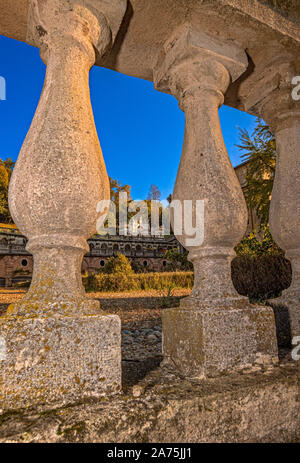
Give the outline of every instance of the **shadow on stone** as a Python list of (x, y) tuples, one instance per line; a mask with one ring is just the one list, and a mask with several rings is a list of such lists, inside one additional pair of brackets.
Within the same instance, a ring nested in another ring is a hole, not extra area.
[(158, 368), (163, 358), (162, 356), (158, 356), (150, 358), (132, 361), (133, 360), (122, 360), (122, 386), (124, 390), (131, 387), (143, 379), (152, 371)]
[(272, 308), (274, 312), (276, 328), (276, 332), (278, 347), (288, 348), (291, 347), (291, 330), (290, 319), (288, 309), (286, 306), (268, 303)]

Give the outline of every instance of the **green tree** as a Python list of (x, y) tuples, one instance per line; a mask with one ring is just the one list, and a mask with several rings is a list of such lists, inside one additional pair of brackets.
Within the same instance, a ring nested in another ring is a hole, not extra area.
[(8, 204), (8, 191), (9, 183), (14, 165), (13, 160), (9, 158), (5, 161), (0, 158), (0, 222), (5, 223), (13, 223), (13, 221), (9, 211)]
[(276, 145), (275, 138), (268, 126), (259, 119), (257, 119), (257, 124), (251, 136), (249, 134), (247, 130), (240, 129), (240, 136), (241, 144), (237, 146), (245, 153), (241, 156), (247, 163), (247, 171), (246, 175), (247, 187), (245, 194), (246, 201), (249, 208), (255, 210), (260, 221), (259, 235), (255, 232), (253, 232), (242, 240), (235, 249), (238, 256), (245, 256), (254, 257), (266, 255), (283, 255), (284, 253), (273, 240), (269, 226), (269, 214), (270, 204), (274, 180), (276, 164)]
[(126, 256), (120, 253), (118, 253), (117, 257), (113, 257), (109, 258), (107, 262), (103, 268), (103, 272), (105, 273), (112, 274), (122, 274), (126, 275), (133, 274), (134, 272), (129, 261)]
[(119, 204), (119, 194), (124, 192), (127, 193), (128, 199), (129, 200), (131, 200), (131, 186), (126, 184), (127, 185), (122, 185), (121, 182), (110, 177), (109, 176), (110, 188), (110, 194), (111, 198), (110, 198), (116, 205)]
[(168, 203), (171, 204), (171, 203), (173, 199), (173, 194), (172, 196), (171, 192), (167, 198)]
[(170, 261), (171, 263), (172, 270), (176, 270), (179, 266), (181, 270), (185, 270), (189, 271), (193, 270), (193, 264), (189, 261), (188, 260), (188, 254), (187, 250), (184, 254), (179, 253), (177, 249), (173, 248), (175, 249), (170, 249), (165, 252), (164, 257)]
[(274, 179), (276, 163), (276, 145), (275, 138), (268, 126), (258, 119), (256, 127), (250, 137), (248, 131), (244, 129), (240, 129), (240, 144), (236, 146), (245, 153), (241, 157), (248, 162), (246, 178), (247, 184), (247, 188), (245, 192), (245, 196), (248, 207), (255, 210), (260, 221), (262, 228), (268, 225), (270, 203)]
[(252, 232), (246, 237), (237, 245), (235, 249), (237, 256), (251, 257), (266, 256), (273, 256), (284, 255), (284, 253), (273, 240), (268, 224), (261, 231), (263, 236), (257, 236), (256, 232)]

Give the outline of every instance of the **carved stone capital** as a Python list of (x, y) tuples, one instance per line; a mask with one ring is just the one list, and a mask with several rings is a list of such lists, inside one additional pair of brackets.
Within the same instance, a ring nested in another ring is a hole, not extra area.
[(223, 96), (229, 86), (230, 80), (234, 81), (246, 70), (248, 63), (247, 57), (244, 51), (239, 48), (235, 43), (225, 43), (214, 37), (209, 36), (203, 32), (197, 31), (187, 24), (176, 30), (173, 35), (164, 45), (154, 70), (154, 84), (156, 89), (164, 92), (173, 94), (179, 101), (182, 108), (186, 97), (197, 93), (211, 93), (217, 95), (219, 99), (219, 105), (223, 104)]
[(263, 118), (274, 132), (291, 127), (299, 123), (300, 115), (300, 107), (299, 102), (294, 100), (292, 94), (294, 87), (292, 81), (295, 76), (300, 75), (300, 67), (297, 61), (295, 61), (291, 55), (279, 53), (267, 58), (258, 60), (257, 69), (253, 77), (248, 79), (246, 95), (244, 99), (245, 110), (253, 113)]
[(90, 54), (91, 65), (95, 62), (94, 47), (101, 56), (112, 46), (125, 13), (127, 5), (127, 0), (31, 0), (29, 8), (29, 17), (27, 38), (30, 43), (39, 43), (42, 58), (47, 62), (49, 50), (53, 47), (58, 47), (66, 50), (70, 42), (75, 42), (86, 50)]

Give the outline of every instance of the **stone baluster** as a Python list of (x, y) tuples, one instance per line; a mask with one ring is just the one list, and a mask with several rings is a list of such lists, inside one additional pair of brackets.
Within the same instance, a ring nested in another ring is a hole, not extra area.
[(182, 155), (174, 191), (173, 199), (180, 200), (184, 212), (184, 201), (192, 201), (193, 224), (197, 221), (196, 200), (204, 200), (204, 239), (197, 243), (193, 236), (185, 232), (176, 235), (182, 245), (189, 250), (189, 258), (194, 264), (195, 281), (191, 296), (183, 300), (179, 309), (171, 309), (163, 313), (164, 349), (165, 363), (176, 365), (181, 372), (188, 376), (213, 376), (234, 369), (251, 365), (257, 361), (271, 363), (277, 359), (273, 311), (264, 307), (251, 307), (246, 299), (237, 294), (231, 280), (231, 261), (235, 254), (233, 248), (243, 237), (247, 224), (247, 209), (240, 185), (226, 151), (219, 122), (218, 109), (223, 103), (225, 93), (231, 80), (237, 79), (247, 68), (246, 53), (233, 43), (225, 43), (192, 29), (188, 24), (180, 29), (165, 43), (154, 72), (155, 87), (159, 90), (171, 93), (178, 99), (180, 107), (185, 113), (186, 123)]
[(14, 220), (21, 232), (29, 238), (27, 248), (34, 256), (33, 283), (24, 298), (10, 306), (5, 317), (1, 318), (0, 333), (6, 341), (8, 355), (1, 365), (0, 402), (13, 406), (39, 400), (73, 399), (77, 397), (99, 396), (105, 392), (118, 390), (120, 386), (120, 322), (118, 317), (101, 314), (98, 302), (86, 297), (81, 280), (81, 265), (83, 256), (89, 249), (86, 241), (96, 230), (97, 213), (96, 206), (99, 201), (109, 199), (109, 182), (94, 122), (89, 89), (89, 71), (95, 61), (95, 49), (101, 56), (112, 44), (126, 10), (126, 0), (102, 1), (30, 0), (29, 33), (39, 45), (41, 57), (47, 65), (45, 83), (37, 110), (14, 169), (9, 191), (9, 205)]
[(269, 56), (263, 55), (258, 60), (257, 66), (262, 70), (251, 87), (250, 95), (246, 101), (246, 109), (256, 109), (268, 124), (275, 135), (277, 152), (276, 169), (270, 209), (270, 227), (272, 235), (277, 244), (286, 252), (286, 257), (291, 261), (293, 274), (291, 286), (278, 298), (270, 301), (272, 306), (284, 306), (288, 308), (289, 312), (291, 332), (292, 336), (300, 336), (300, 180), (300, 102), (293, 98), (293, 87), (292, 83), (293, 77), (300, 74), (298, 59), (294, 61), (290, 53), (269, 49)]

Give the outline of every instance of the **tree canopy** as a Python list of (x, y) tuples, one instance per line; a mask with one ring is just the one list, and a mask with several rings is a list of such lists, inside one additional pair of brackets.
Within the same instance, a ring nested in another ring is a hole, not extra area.
[(238, 146), (244, 153), (241, 157), (248, 162), (246, 178), (247, 184), (247, 188), (245, 192), (245, 196), (248, 207), (255, 210), (260, 221), (261, 227), (265, 227), (268, 223), (269, 219), (269, 211), (274, 179), (276, 163), (276, 146), (275, 137), (267, 125), (258, 119), (257, 124), (251, 136), (248, 131), (244, 129), (240, 129), (240, 144)]
[(103, 268), (103, 273), (114, 274), (120, 274), (129, 275), (134, 273), (134, 272), (131, 266), (130, 262), (124, 254), (118, 253), (118, 256), (109, 258), (107, 262)]
[(0, 222), (9, 224), (13, 222), (9, 211), (8, 204), (8, 191), (9, 183), (14, 165), (13, 160), (9, 158), (5, 160), (0, 159)]

